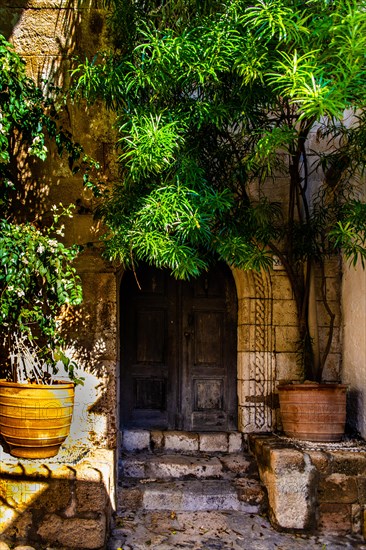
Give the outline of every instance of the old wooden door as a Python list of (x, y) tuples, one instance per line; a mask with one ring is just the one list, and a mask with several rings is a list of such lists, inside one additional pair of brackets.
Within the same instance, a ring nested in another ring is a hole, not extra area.
[(131, 272), (126, 273), (121, 283), (121, 380), (120, 395), (122, 427), (129, 427), (213, 431), (237, 429), (236, 356), (237, 304), (235, 286), (231, 272), (225, 264), (219, 264), (207, 274), (188, 282), (177, 281), (166, 271), (146, 266), (138, 270), (137, 277)]

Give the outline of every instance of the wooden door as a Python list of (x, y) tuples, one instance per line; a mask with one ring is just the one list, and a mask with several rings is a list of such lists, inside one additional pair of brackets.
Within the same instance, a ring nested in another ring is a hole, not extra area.
[(128, 271), (123, 278), (121, 288), (121, 389), (120, 393), (122, 426), (163, 429), (181, 429), (195, 431), (213, 431), (237, 429), (236, 354), (237, 306), (235, 287), (231, 273), (227, 266), (219, 264), (207, 274), (188, 282), (176, 281), (167, 271), (145, 266), (137, 271), (138, 286), (134, 274)]

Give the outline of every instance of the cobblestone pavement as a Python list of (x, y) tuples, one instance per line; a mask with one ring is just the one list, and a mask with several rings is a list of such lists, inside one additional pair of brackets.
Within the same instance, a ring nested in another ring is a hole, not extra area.
[(109, 542), (108, 550), (171, 550), (175, 549), (198, 550), (340, 550), (351, 549), (366, 550), (366, 542), (357, 537), (347, 536), (342, 537), (336, 536), (308, 536), (277, 532), (272, 528), (267, 519), (254, 515), (237, 512), (142, 512), (135, 514), (131, 513), (119, 519), (114, 531), (114, 535)]

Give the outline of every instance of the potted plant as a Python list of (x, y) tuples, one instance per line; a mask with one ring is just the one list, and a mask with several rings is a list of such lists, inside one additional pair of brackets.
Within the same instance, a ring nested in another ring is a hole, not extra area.
[[(80, 304), (82, 298), (80, 282), (72, 263), (78, 253), (79, 247), (67, 247), (55, 237), (62, 231), (56, 225), (61, 213), (55, 209), (52, 226), (41, 229), (30, 223), (16, 224), (2, 219), (0, 235), (0, 325), (7, 355), (1, 369), (2, 375), (0, 382), (0, 431), (13, 456), (28, 458), (43, 458), (55, 455), (68, 434), (72, 416), (75, 384), (83, 381), (76, 375), (75, 363), (66, 356), (63, 350), (64, 341), (60, 332), (59, 317), (64, 306)], [(56, 379), (59, 361), (69, 376), (68, 381)], [(70, 208), (62, 210), (62, 214), (70, 214)]]

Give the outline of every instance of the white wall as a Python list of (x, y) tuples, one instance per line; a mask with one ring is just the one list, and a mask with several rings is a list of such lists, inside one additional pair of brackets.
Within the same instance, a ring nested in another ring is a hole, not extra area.
[(366, 273), (359, 264), (356, 269), (345, 265), (342, 286), (343, 339), (343, 382), (349, 385), (349, 402), (348, 421), (352, 427), (358, 431), (364, 439), (366, 436)]

